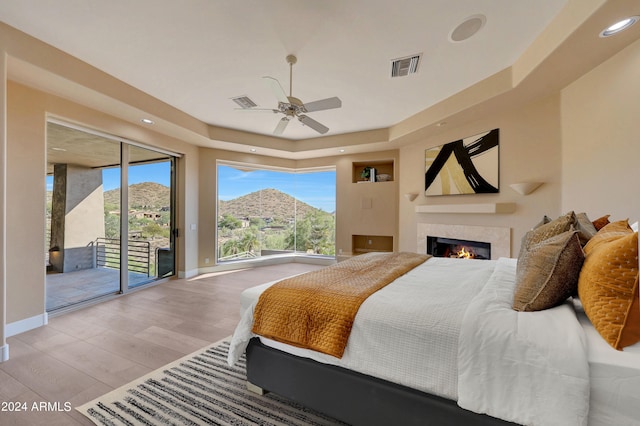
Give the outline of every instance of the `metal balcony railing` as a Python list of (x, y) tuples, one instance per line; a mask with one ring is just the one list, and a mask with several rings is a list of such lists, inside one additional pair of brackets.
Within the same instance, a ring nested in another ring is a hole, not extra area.
[[(150, 277), (151, 270), (150, 266), (151, 256), (150, 243), (146, 241), (128, 240), (128, 271), (145, 274)], [(116, 269), (120, 269), (120, 240), (112, 238), (98, 237), (96, 240), (96, 266)]]

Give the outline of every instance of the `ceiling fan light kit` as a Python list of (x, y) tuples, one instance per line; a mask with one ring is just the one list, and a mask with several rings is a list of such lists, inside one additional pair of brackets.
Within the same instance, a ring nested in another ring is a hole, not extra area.
[(280, 113), (284, 115), (277, 124), (273, 134), (278, 135), (282, 135), (292, 118), (297, 118), (299, 122), (321, 134), (327, 133), (330, 129), (307, 115), (307, 113), (331, 109), (340, 108), (342, 104), (341, 100), (337, 97), (333, 97), (310, 102), (305, 104), (299, 99), (292, 96), (292, 83), (293, 65), (298, 61), (295, 55), (287, 55), (286, 60), (290, 67), (290, 76), (289, 93), (288, 97), (277, 79), (268, 76), (262, 77), (278, 100), (278, 104), (276, 109), (266, 109), (262, 108), (244, 107), (239, 109), (258, 111), (270, 111), (274, 113)]

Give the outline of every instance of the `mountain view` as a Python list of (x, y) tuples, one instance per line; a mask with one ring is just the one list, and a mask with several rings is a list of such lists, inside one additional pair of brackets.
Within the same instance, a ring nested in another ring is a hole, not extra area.
[(218, 213), (218, 258), (223, 261), (260, 256), (271, 253), (296, 251), (310, 254), (335, 255), (335, 224), (334, 215), (309, 205), (277, 189), (270, 188), (253, 192), (228, 201), (219, 200)]
[[(152, 182), (143, 182), (145, 183), (134, 184), (129, 186), (129, 204), (131, 208), (144, 208), (153, 210), (170, 206), (170, 188), (160, 184)], [(105, 204), (114, 204), (118, 205), (120, 202), (120, 188), (111, 190), (104, 192), (104, 198)]]
[(298, 200), (287, 194), (276, 189), (270, 188), (253, 192), (228, 201), (220, 200), (218, 204), (218, 216), (231, 215), (237, 218), (245, 217), (280, 218), (286, 218), (293, 217), (292, 213), (297, 211), (298, 217), (303, 217), (310, 212), (321, 212), (323, 211)]
[[(333, 213), (328, 213), (296, 199), (290, 195), (276, 189), (269, 188), (244, 195), (231, 200), (219, 201), (218, 212), (218, 257), (223, 260), (262, 256), (271, 252), (294, 251), (312, 254), (335, 255), (335, 222)], [(154, 247), (168, 247), (170, 228), (170, 188), (150, 181), (129, 186), (129, 227), (130, 235), (142, 240), (151, 241)], [(104, 192), (105, 216), (105, 236), (109, 238), (118, 238), (120, 218), (119, 212), (120, 189), (114, 189)], [(51, 207), (51, 191), (47, 192), (47, 209), (49, 214)]]

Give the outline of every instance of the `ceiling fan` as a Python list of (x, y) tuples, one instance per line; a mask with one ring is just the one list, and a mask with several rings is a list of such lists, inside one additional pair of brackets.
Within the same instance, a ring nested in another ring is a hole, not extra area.
[(281, 136), (292, 118), (296, 118), (303, 124), (322, 134), (328, 133), (329, 128), (306, 115), (307, 113), (337, 108), (341, 108), (342, 102), (338, 97), (333, 97), (306, 103), (304, 103), (299, 99), (292, 96), (292, 69), (297, 60), (296, 56), (292, 55), (287, 55), (286, 60), (290, 67), (290, 76), (289, 95), (288, 97), (277, 79), (267, 76), (263, 77), (264, 81), (268, 84), (278, 100), (278, 109), (245, 108), (240, 109), (259, 111), (271, 111), (275, 113), (285, 114), (278, 123), (273, 133)]

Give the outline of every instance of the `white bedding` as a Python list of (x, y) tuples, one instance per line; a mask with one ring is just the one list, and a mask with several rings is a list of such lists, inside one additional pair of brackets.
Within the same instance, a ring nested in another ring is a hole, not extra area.
[[(566, 305), (541, 313), (519, 313), (511, 310), (516, 259), (482, 260), (465, 260), (442, 258), (432, 258), (369, 297), (358, 311), (345, 353), (342, 359), (262, 339), (266, 344), (297, 355), (340, 366), (454, 400), (464, 408), (525, 424), (540, 425), (584, 425), (588, 410), (589, 380), (584, 335), (571, 306)], [(230, 365), (243, 353), (252, 334), (253, 309), (261, 292), (271, 283), (246, 291), (242, 297), (245, 310), (232, 339), (229, 358)], [(556, 337), (536, 349), (537, 341), (548, 341), (549, 333)], [(552, 367), (549, 374), (542, 372), (543, 367)], [(486, 307), (490, 307), (491, 315), (485, 315)], [(542, 404), (546, 413), (539, 417)], [(490, 357), (479, 355), (485, 352), (492, 353)], [(474, 405), (477, 396), (481, 406)]]
[(493, 276), (471, 303), (466, 311), (460, 336), (461, 342), (458, 361), (459, 373), (459, 394), (458, 405), (466, 409), (526, 425), (586, 425), (589, 411), (589, 370), (584, 332), (576, 317), (573, 305), (569, 302), (555, 308), (537, 312), (517, 312), (511, 309), (515, 284), (516, 259), (500, 258), (497, 263)]
[[(458, 259), (432, 258), (372, 295), (361, 306), (356, 317), (344, 355), (341, 359), (327, 355), (288, 346), (286, 351), (322, 362), (340, 366), (451, 399), (457, 399), (457, 358), (459, 329), (465, 309), (475, 294), (479, 292), (491, 275), (494, 265), (494, 261), (478, 260), (462, 261)], [(256, 298), (244, 313), (232, 339), (229, 360), (232, 364), (244, 351), (249, 340), (253, 335), (251, 329)], [(264, 343), (274, 346), (273, 341)], [(284, 346), (276, 345), (281, 350)]]
[(590, 397), (589, 426), (603, 425), (630, 426), (640, 424), (640, 343), (627, 347), (622, 351), (615, 350), (600, 336), (584, 313), (579, 301), (575, 301), (578, 318), (585, 332), (587, 343), (587, 354), (590, 367), (591, 392)]

